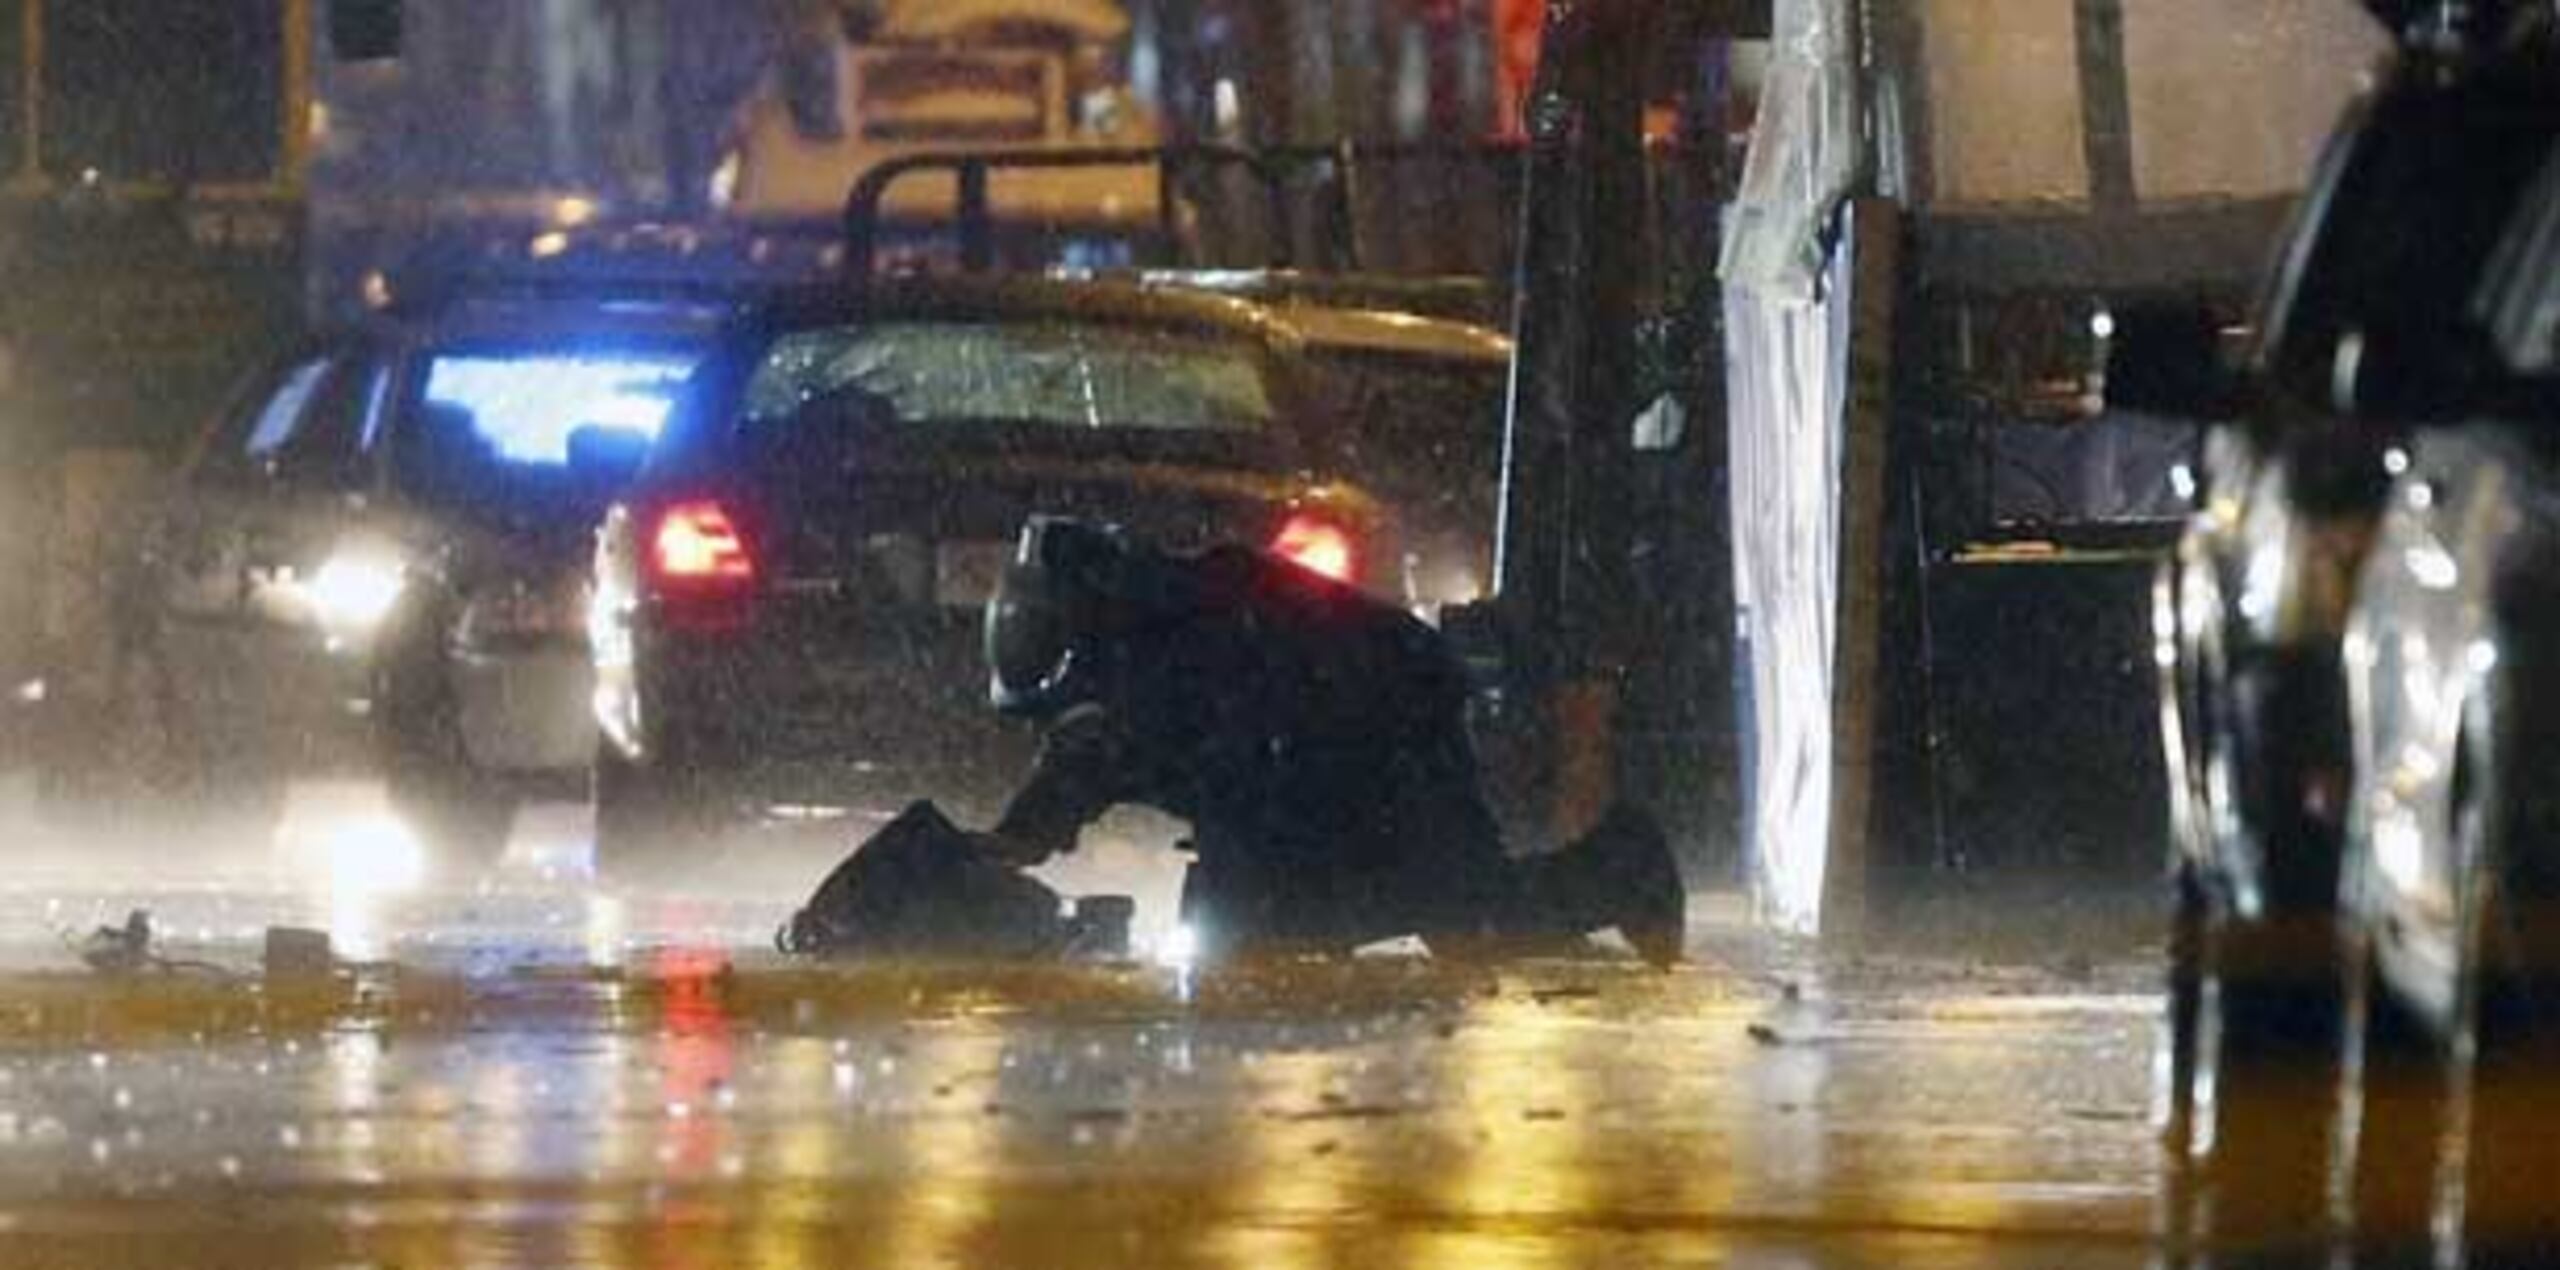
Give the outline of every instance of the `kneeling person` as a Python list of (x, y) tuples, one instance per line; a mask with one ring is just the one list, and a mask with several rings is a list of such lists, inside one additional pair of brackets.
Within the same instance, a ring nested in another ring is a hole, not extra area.
[(1437, 952), (1529, 952), (1612, 926), (1655, 963), (1678, 959), (1686, 900), (1661, 832), (1642, 814), (1622, 808), (1564, 852), (1515, 859), (1505, 854), (1467, 735), (1465, 674), (1436, 631), (1403, 611), (1274, 557), (1232, 546), (1179, 556), (1131, 543), (1115, 531), (1072, 520), (1036, 519), (1026, 527), (984, 623), (994, 706), (1047, 724), (1040, 761), (982, 847), (1022, 867), (1074, 849), (1080, 829), (1119, 803), (1150, 805), (1191, 822), (1196, 856), (1184, 890), (1184, 914), (1214, 951), (1341, 951), (1382, 939), (1418, 935)]

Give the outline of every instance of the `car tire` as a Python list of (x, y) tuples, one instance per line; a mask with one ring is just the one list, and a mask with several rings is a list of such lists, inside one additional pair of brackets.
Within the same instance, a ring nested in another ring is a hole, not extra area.
[(2547, 780), (2550, 756), (2560, 755), (2560, 722), (2548, 717), (2550, 702), (2510, 691), (2545, 650), (2510, 639), (2501, 641), (2502, 660), (2491, 687), (2474, 698), (2481, 709), (2469, 711), (2456, 770), (2473, 778), (2457, 785), (2458, 858), (2468, 863), (2463, 887), (2453, 1036), (2441, 1053), (2447, 1132), (2437, 1140), (2452, 1144), (2448, 1181), (2457, 1206), (2450, 1229), (2459, 1246), (2452, 1255), (2471, 1264), (2547, 1264), (2560, 1248), (2560, 1216), (2550, 1204), (2556, 1179), (2560, 1179), (2560, 1098), (2551, 1075), (2560, 1059), (2560, 964), (2554, 964), (2547, 907), (2560, 893), (2552, 878), (2560, 804), (2536, 779)]
[(2438, 1195), (2440, 1142), (2449, 1108), (2444, 1043), (2385, 988), (2369, 939), (2355, 955), (2347, 1037), (2354, 1123), (2349, 1196), (2354, 1249), (2363, 1261), (2385, 1264), (2425, 1264)]
[(460, 708), (443, 652), (451, 607), (430, 601), (402, 611), (386, 632), (373, 690), (379, 763), (392, 807), (439, 870), (484, 870), (495, 866), (503, 856), (521, 798), (473, 764), (464, 739)]
[(458, 706), (435, 665), (423, 663), (386, 681), (377, 698), (378, 739), (383, 773), (391, 806), (439, 869), (479, 870), (494, 867), (503, 856), (521, 798), (473, 765), (463, 739)]
[(2165, 949), (2164, 1022), (2166, 1093), (2161, 1112), (2163, 1147), (2172, 1161), (2187, 1161), (2193, 1149), (2196, 1063), (2208, 914), (2206, 895), (2194, 864), (2182, 861), (2174, 871), (2171, 918)]
[(2285, 939), (2249, 923), (2225, 919), (2211, 929), (2199, 974), (2184, 1193), (2194, 1208), (2184, 1217), (2188, 1232), (2218, 1250), (2242, 1257), (2307, 1255), (2327, 1243), (2331, 1229), (2329, 1197), (2337, 1116), (2342, 995), (2334, 967), (2286, 965), (2301, 953), (2277, 942), (2271, 954), (2263, 942)]
[(591, 779), (595, 873), (600, 880), (627, 882), (662, 880), (688, 861), (707, 864), (732, 825), (700, 780), (667, 766), (631, 762), (609, 742), (599, 742)]
[(391, 806), (427, 850), (430, 859), (439, 867), (481, 869), (494, 867), (503, 858), (521, 799), (472, 767), (455, 741), (420, 738), (393, 742), (386, 757), (386, 780)]

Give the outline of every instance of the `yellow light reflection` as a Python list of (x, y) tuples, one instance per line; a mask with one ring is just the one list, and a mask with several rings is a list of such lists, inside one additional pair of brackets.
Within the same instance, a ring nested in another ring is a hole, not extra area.
[(469, 1140), (468, 1176), (487, 1178), (520, 1177), (532, 1165), (530, 1129), (523, 1067), (490, 1054), (479, 1066), (468, 1100), (477, 1122)]
[(823, 1259), (812, 1245), (811, 1232), (826, 1219), (843, 1127), (833, 1122), (835, 1053), (831, 1042), (800, 1036), (773, 1045), (770, 1078), (748, 1093), (761, 1109), (760, 1120), (778, 1124), (771, 1139), (758, 1152), (753, 1168), (754, 1214), (748, 1234), (748, 1262), (764, 1270), (795, 1270), (838, 1262), (842, 1249), (833, 1249)]
[[(904, 1184), (889, 1225), (881, 1233), (880, 1266), (968, 1265), (970, 1240), (995, 1214), (991, 1191), (1002, 1156), (1002, 1124), (999, 1118), (983, 1114), (972, 1099), (915, 1099), (910, 1095), (898, 1110), (905, 1127), (900, 1167)], [(992, 1035), (958, 1032), (917, 1036), (900, 1062), (899, 1089), (931, 1091), (964, 1079), (972, 1070), (995, 1067), (998, 1044)]]
[(390, 913), (398, 898), (416, 889), (425, 877), (425, 851), (419, 840), (393, 811), (380, 784), (365, 782), (322, 782), (293, 788), (275, 840), (279, 862), (289, 876), (313, 880), (325, 909), (328, 934), (340, 956), (358, 960), (380, 958), (388, 950)]
[(1263, 1115), (1237, 1125), (1241, 1134), (1237, 1204), (1251, 1219), (1222, 1225), (1213, 1241), (1218, 1256), (1230, 1264), (1286, 1270), (1336, 1265), (1344, 1248), (1328, 1246), (1328, 1233), (1342, 1230), (1351, 1192), (1344, 1155), (1359, 1153), (1360, 1140), (1374, 1121), (1310, 1119), (1326, 1110), (1361, 1103), (1352, 1056), (1336, 1049), (1299, 1054), (1276, 1053), (1261, 1065), (1249, 1105), (1263, 1108)]
[(377, 1094), (383, 1043), (378, 1035), (369, 1032), (336, 1034), (326, 1038), (325, 1076), (331, 1087), (320, 1102), (345, 1117), (331, 1145), (342, 1175), (361, 1183), (377, 1182), (383, 1177), (376, 1119), (380, 1111)]
[(1504, 1233), (1504, 1222), (1463, 1219), (1576, 1216), (1591, 1212), (1593, 1178), (1582, 1140), (1590, 1128), (1591, 1100), (1573, 1053), (1579, 1022), (1522, 998), (1509, 995), (1480, 1005), (1448, 1042), (1447, 1069), (1434, 1084), (1455, 1099), (1440, 1110), (1440, 1132), (1455, 1143), (1456, 1166), (1442, 1178), (1435, 1197), (1439, 1206), (1462, 1218), (1455, 1231), (1421, 1236), (1407, 1263), (1533, 1270), (1570, 1263), (1564, 1242)]

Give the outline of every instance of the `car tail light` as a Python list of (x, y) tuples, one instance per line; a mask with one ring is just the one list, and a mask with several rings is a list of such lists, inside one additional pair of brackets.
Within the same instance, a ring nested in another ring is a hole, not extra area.
[(732, 631), (747, 624), (759, 569), (748, 537), (727, 507), (711, 498), (669, 502), (647, 524), (644, 555), (647, 589), (670, 628), (700, 632)]
[(662, 582), (693, 583), (751, 583), (756, 572), (753, 560), (733, 520), (719, 503), (705, 500), (673, 504), (660, 513), (651, 541), (651, 559), (656, 577)]
[(1356, 573), (1356, 552), (1352, 535), (1337, 523), (1310, 514), (1300, 513), (1291, 517), (1269, 545), (1271, 553), (1323, 577), (1346, 583), (1354, 581)]

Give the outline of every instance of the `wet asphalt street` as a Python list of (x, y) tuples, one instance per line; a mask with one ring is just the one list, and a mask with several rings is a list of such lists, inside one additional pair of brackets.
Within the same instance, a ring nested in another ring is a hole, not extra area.
[[(824, 851), (780, 855), (768, 874), (727, 866), (718, 894), (602, 896), (582, 878), (574, 823), (559, 822), (491, 881), (453, 885), (351, 861), (191, 858), (130, 843), (95, 853), (13, 832), (12, 868), (0, 876), (0, 1265), (1293, 1266), (1743, 1265), (2100, 1266), (2156, 1264), (2157, 1157), (2149, 1105), (2157, 1007), (2147, 960), (1818, 954), (1749, 933), (1732, 900), (1702, 902), (1689, 966), (1663, 975), (1617, 959), (1464, 970), (1396, 954), (1217, 978), (1166, 966), (811, 970), (767, 952), (769, 932), (827, 861)], [(112, 980), (83, 971), (61, 938), (122, 917), (148, 906), (170, 955), (205, 964)], [(352, 970), (303, 983), (259, 978), (260, 939), (275, 923), (332, 929)], [(1161, 904), (1171, 875), (1105, 850), (1069, 888), (1116, 883)]]

